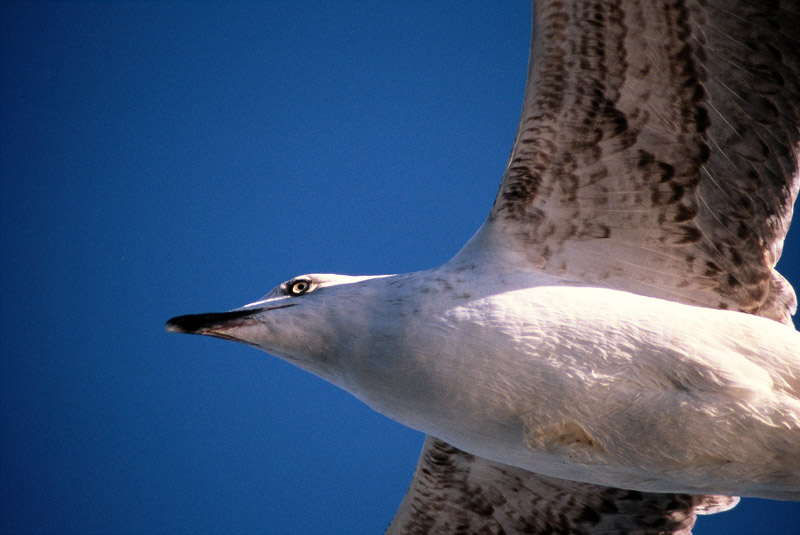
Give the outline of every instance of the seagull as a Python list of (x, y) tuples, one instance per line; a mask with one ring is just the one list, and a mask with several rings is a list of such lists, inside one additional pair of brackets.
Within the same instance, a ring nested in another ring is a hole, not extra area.
[(177, 316), (165, 324), (168, 331), (212, 336), (256, 346), (346, 390), (377, 411), (427, 435), (413, 479), (387, 534), (459, 533), (690, 533), (697, 516), (733, 508), (741, 496), (800, 501), (800, 335), (790, 322), (797, 305), (794, 290), (775, 269), (800, 185), (800, 9), (793, 1), (711, 0), (704, 2), (572, 1), (542, 0), (534, 4), (531, 52), (523, 109), (513, 149), (488, 218), (461, 250), (444, 265), (415, 273), (375, 276), (311, 274), (291, 278), (255, 302), (227, 312)]

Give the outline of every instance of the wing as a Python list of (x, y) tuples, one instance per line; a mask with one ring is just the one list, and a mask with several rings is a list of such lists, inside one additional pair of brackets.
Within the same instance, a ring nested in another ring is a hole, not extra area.
[(800, 5), (794, 0), (725, 0), (656, 2), (536, 1), (534, 35), (523, 111), (513, 151), (483, 233), (494, 244), (519, 250), (533, 267), (564, 278), (702, 306), (736, 309), (788, 323), (797, 305), (792, 287), (773, 269), (779, 257), (798, 189), (798, 144), (800, 133)]
[(641, 535), (690, 534), (697, 514), (709, 514), (729, 509), (738, 502), (738, 498), (719, 496), (698, 496), (645, 493), (592, 485), (551, 478), (473, 456), (435, 438), (427, 438), (411, 485), (386, 535), (514, 534), (632, 534)]
[[(530, 266), (561, 277), (701, 306), (735, 309), (789, 323), (797, 302), (791, 286), (775, 270), (800, 184), (798, 157), (800, 130), (800, 8), (794, 0), (768, 2), (723, 0), (662, 2), (537, 1), (525, 101), (514, 148), (481, 239), (521, 252)], [(387, 534), (481, 533), (584, 533), (689, 534), (697, 514), (710, 514), (734, 507), (739, 498), (642, 493), (550, 478), (474, 456), (429, 436), (409, 489)]]

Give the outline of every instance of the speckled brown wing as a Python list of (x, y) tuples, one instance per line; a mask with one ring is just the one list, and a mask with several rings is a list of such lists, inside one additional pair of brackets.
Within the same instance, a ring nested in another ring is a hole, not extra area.
[(412, 484), (386, 535), (489, 535), (546, 534), (579, 535), (601, 534), (612, 535), (645, 535), (690, 534), (697, 514), (708, 514), (729, 509), (738, 502), (738, 498), (719, 496), (698, 496), (645, 493), (586, 484), (551, 478), (473, 456), (435, 438), (427, 437)]
[(491, 239), (524, 251), (532, 266), (558, 276), (691, 304), (739, 310), (790, 323), (796, 300), (791, 287), (773, 268), (779, 257), (798, 189), (798, 150), (800, 115), (800, 3), (795, 0), (559, 1), (536, 1), (534, 35), (524, 107), (514, 148), (486, 227)]

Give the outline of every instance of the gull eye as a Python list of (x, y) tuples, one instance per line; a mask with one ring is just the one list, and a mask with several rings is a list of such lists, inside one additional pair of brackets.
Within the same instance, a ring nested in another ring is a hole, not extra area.
[(287, 285), (287, 294), (291, 296), (299, 296), (304, 294), (308, 292), (311, 288), (311, 281), (307, 279), (295, 279), (297, 280), (290, 281)]

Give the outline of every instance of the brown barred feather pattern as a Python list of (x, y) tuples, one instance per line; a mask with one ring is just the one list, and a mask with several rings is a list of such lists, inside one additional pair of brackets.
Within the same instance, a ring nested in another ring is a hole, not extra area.
[(487, 225), (494, 239), (517, 241), (533, 265), (549, 273), (571, 279), (690, 304), (749, 312), (790, 324), (796, 298), (789, 284), (774, 270), (787, 231), (798, 186), (798, 145), (800, 138), (800, 6), (796, 1), (678, 1), (662, 2), (636, 1), (536, 1), (534, 38), (524, 108), (513, 152)]

